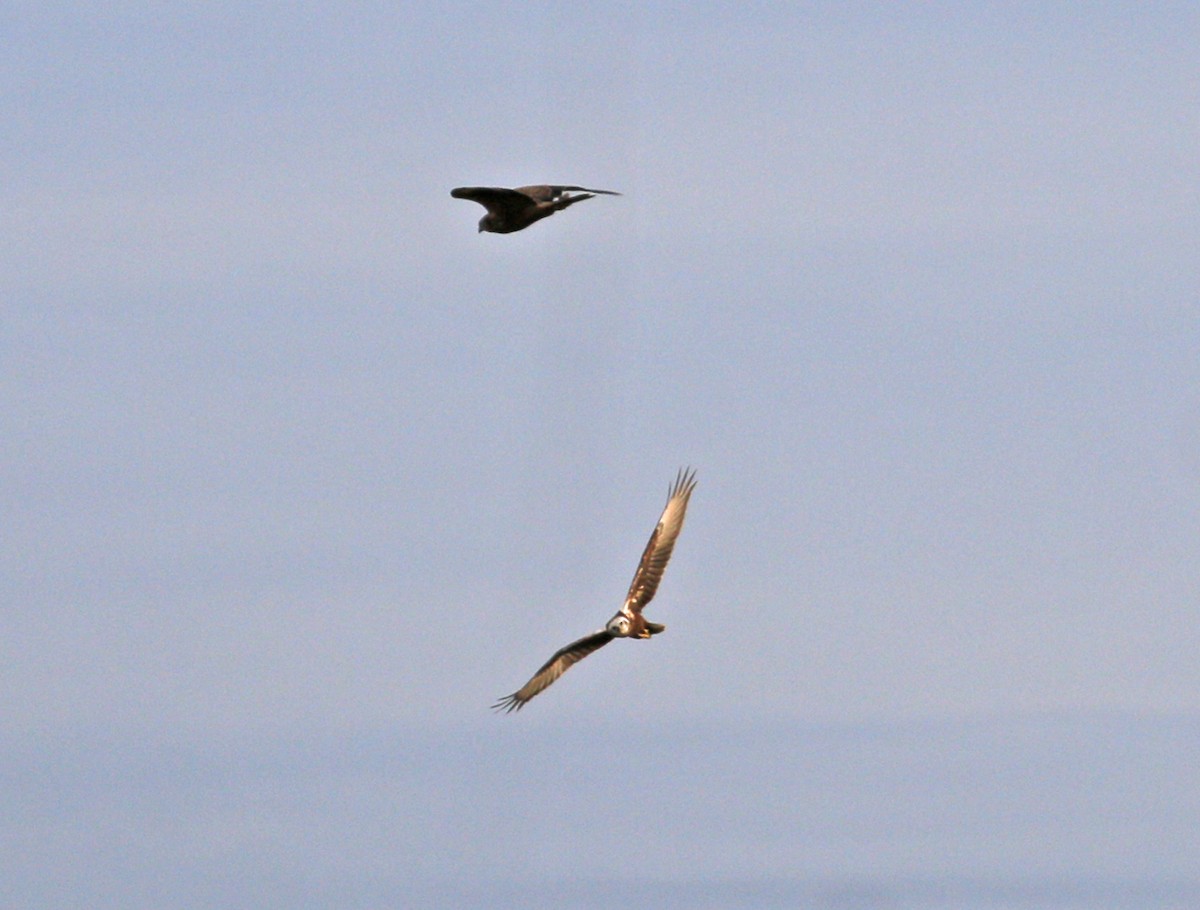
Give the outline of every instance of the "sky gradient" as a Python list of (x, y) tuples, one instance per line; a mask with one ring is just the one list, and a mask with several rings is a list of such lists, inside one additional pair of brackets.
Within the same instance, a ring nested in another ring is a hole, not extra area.
[[(178, 750), (185, 768), (257, 768), (273, 788), (297, 761), (308, 789), (351, 766), (365, 807), (379, 779), (420, 781), (448, 762), (462, 788), (414, 788), (440, 823), (403, 883), (499, 882), (495, 857), (470, 860), (534, 783), (472, 771), (491, 762), (528, 769), (567, 742), (599, 755), (626, 729), (648, 748), (702, 756), (730, 738), (803, 752), (807, 730), (853, 730), (836, 767), (933, 724), (960, 724), (936, 743), (960, 742), (980, 725), (1083, 724), (1087, 744), (1154, 731), (1165, 768), (1194, 767), (1200, 706), (1200, 199), (1199, 14), (1191, 4), (1042, 4), (566, 5), (412, 8), (390, 4), (49, 4), (14, 3), (1, 15), (1, 97), (0, 510), (0, 739), (23, 801), (4, 838), (27, 862), (25, 898), (55, 878), (39, 859), (97, 839), (121, 793), (96, 779), (142, 767), (153, 812), (205, 814), (204, 799), (154, 787)], [(679, 466), (699, 471), (687, 523), (649, 616), (669, 629), (651, 642), (619, 642), (580, 664), (517, 716), (494, 718), (486, 706), (521, 684), (556, 648), (600, 626), (618, 605)], [(479, 206), (448, 197), (451, 186), (570, 182), (616, 190), (511, 236), (476, 234)], [(737, 880), (872, 879), (862, 841), (830, 820), (824, 853), (767, 852)], [(592, 881), (636, 819), (616, 813), (578, 836), (581, 860), (530, 868), (530, 881)], [(1196, 779), (1170, 771), (1146, 784), (1145, 825), (1200, 830)], [(952, 879), (954, 825), (937, 827), (923, 854), (891, 841), (878, 876)], [(238, 887), (301, 867), (281, 820), (276, 848), (197, 906), (268, 906)], [(1077, 867), (1088, 876), (1198, 882), (1167, 853), (1126, 868), (1108, 846)], [(68, 836), (33, 779), (60, 756), (89, 825)], [(801, 767), (775, 779), (767, 762), (729, 798), (802, 804), (814, 792)], [(699, 798), (683, 827), (719, 825), (728, 842), (678, 856), (733, 856), (759, 829)], [(1064, 770), (1039, 771), (1060, 748), (1023, 732), (1012, 754), (1033, 756), (1019, 792), (1032, 811)], [(906, 779), (936, 813), (956, 791), (930, 752), (930, 780)], [(1014, 853), (1005, 869), (979, 869), (980, 847), (957, 871), (1020, 881), (1047, 871)], [(396, 889), (347, 896), (330, 872), (328, 906), (403, 906)], [(350, 763), (304, 764), (304, 750), (362, 741)], [(345, 843), (369, 870), (387, 866), (384, 836)], [(557, 783), (539, 806), (560, 822), (581, 794)], [(216, 865), (247, 833), (233, 820), (213, 839)], [(323, 807), (304, 802), (279, 811), (317, 825)], [(396, 766), (398, 742), (441, 743)], [(1106, 761), (1065, 733), (1083, 767)], [(468, 807), (485, 805), (501, 819), (475, 828)], [(1137, 790), (1138, 760), (1111, 777)], [(1105, 811), (1088, 809), (1092, 835), (1104, 839)], [(358, 830), (340, 806), (329, 830)], [(145, 869), (174, 869), (169, 849)], [(662, 827), (644, 845), (671, 850)]]

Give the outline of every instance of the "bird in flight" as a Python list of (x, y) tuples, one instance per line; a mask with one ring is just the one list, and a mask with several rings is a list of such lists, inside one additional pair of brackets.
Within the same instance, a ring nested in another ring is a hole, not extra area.
[(451, 190), (451, 197), (471, 200), (483, 205), (488, 211), (479, 221), (478, 232), (511, 233), (520, 230), (577, 202), (592, 198), (597, 194), (622, 195), (614, 191), (591, 189), (578, 186), (536, 185), (513, 189), (494, 187), (459, 187)]
[(622, 607), (602, 628), (561, 648), (537, 671), (521, 689), (500, 699), (492, 708), (507, 713), (520, 708), (560, 677), (568, 668), (616, 638), (648, 639), (666, 630), (664, 625), (650, 622), (643, 617), (642, 610), (654, 597), (682, 528), (690, 497), (696, 485), (695, 470), (681, 469), (669, 491), (667, 503), (647, 544)]

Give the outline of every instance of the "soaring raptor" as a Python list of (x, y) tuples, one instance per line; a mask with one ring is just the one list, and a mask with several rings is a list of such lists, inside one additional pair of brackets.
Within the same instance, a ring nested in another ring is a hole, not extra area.
[(499, 700), (492, 708), (507, 712), (517, 710), (560, 677), (568, 668), (616, 638), (648, 639), (666, 629), (664, 625), (650, 622), (643, 617), (642, 610), (653, 598), (681, 531), (690, 497), (696, 485), (695, 472), (681, 469), (670, 491), (666, 505), (644, 551), (623, 605), (604, 627), (560, 649), (545, 663), (521, 689)]
[[(510, 233), (518, 231), (577, 202), (592, 198), (597, 194), (622, 195), (614, 191), (591, 189), (578, 186), (536, 185), (513, 189), (494, 187), (459, 187), (451, 190), (451, 197), (471, 200), (483, 205), (488, 211), (479, 221), (478, 232)], [(579, 195), (569, 195), (575, 191)]]

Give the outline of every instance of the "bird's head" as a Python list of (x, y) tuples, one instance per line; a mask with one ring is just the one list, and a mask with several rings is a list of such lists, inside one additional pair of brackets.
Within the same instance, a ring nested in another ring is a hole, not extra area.
[(621, 613), (619, 613), (607, 622), (606, 631), (616, 637), (627, 637), (630, 633), (631, 623), (629, 618)]

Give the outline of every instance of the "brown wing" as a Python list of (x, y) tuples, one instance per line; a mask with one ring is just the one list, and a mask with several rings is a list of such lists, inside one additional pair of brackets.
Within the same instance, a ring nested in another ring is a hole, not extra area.
[(672, 553), (675, 542), (681, 531), (690, 497), (696, 485), (695, 472), (681, 469), (669, 493), (668, 500), (656, 527), (647, 544), (632, 582), (622, 611), (631, 615), (640, 614), (642, 610), (653, 598)]
[(622, 195), (614, 191), (591, 189), (579, 186), (555, 185), (536, 185), (532, 186), (519, 187), (515, 190), (539, 202), (548, 202), (557, 199), (565, 192), (574, 191), (593, 194)]
[(496, 187), (459, 187), (451, 190), (450, 195), (455, 198), (471, 200), (483, 205), (489, 212), (510, 215), (522, 212), (534, 205), (533, 197), (520, 190)]
[(539, 669), (521, 689), (501, 699), (491, 707), (495, 710), (509, 712), (520, 709), (526, 703), (557, 680), (566, 670), (582, 659), (610, 642), (614, 637), (605, 629), (601, 629), (560, 649)]

